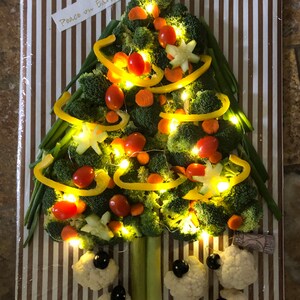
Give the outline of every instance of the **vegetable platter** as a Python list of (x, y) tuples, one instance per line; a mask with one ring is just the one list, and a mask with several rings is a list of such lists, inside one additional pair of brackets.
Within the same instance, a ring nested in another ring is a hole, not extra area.
[(146, 0), (118, 1), (94, 16), (62, 32), (58, 31), (50, 15), (76, 2), (67, 0), (43, 2), (23, 0), (21, 4), (21, 73), (18, 172), (17, 240), (16, 299), (131, 299), (135, 300), (190, 299), (276, 299), (284, 299), (283, 270), (282, 210), (281, 35), (281, 1), (177, 1)]

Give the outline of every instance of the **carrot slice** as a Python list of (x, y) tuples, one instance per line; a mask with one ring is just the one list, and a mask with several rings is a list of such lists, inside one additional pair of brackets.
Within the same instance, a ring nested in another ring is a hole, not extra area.
[(158, 99), (161, 106), (164, 106), (162, 105), (166, 104), (167, 100), (167, 97), (164, 95), (159, 95)]
[(242, 225), (243, 221), (242, 217), (238, 215), (232, 215), (227, 222), (228, 227), (233, 230), (236, 230)]
[(169, 68), (165, 68), (164, 73), (167, 80), (174, 83), (182, 79), (183, 76), (181, 67), (177, 67), (172, 69)]
[(77, 209), (77, 214), (80, 214), (85, 211), (86, 207), (86, 203), (82, 200), (80, 199), (79, 198), (77, 202), (76, 200), (76, 204), (75, 202)]
[(116, 123), (119, 119), (119, 115), (114, 111), (109, 111), (108, 113), (107, 111), (106, 117), (106, 121), (109, 123)]
[(141, 165), (145, 165), (149, 162), (150, 158), (150, 157), (148, 153), (144, 151), (141, 152), (140, 151), (137, 155), (137, 159), (138, 161)]
[(209, 157), (209, 161), (214, 164), (218, 163), (222, 158), (222, 154), (219, 152), (217, 151), (215, 152), (211, 155)]
[(114, 178), (110, 178), (107, 188), (111, 189), (115, 187), (115, 183), (113, 179)]
[(132, 205), (131, 204), (130, 212), (132, 216), (136, 216), (141, 215), (144, 211), (144, 205), (141, 203), (137, 203)]
[(113, 83), (119, 83), (123, 80), (122, 79), (121, 77), (114, 73), (110, 70), (108, 70), (107, 75), (108, 80)]
[(129, 10), (128, 17), (130, 21), (137, 20), (147, 19), (147, 12), (142, 8), (138, 6), (135, 6), (137, 7), (133, 7), (130, 11)]
[(153, 4), (152, 12), (152, 16), (155, 18), (158, 18), (160, 13), (160, 10), (157, 4)]
[(177, 109), (175, 110), (175, 114), (186, 114), (185, 110), (182, 108)]
[(116, 232), (120, 230), (121, 229), (123, 225), (122, 226), (122, 222), (114, 220), (111, 220), (107, 225), (112, 232)]
[(165, 119), (161, 119), (158, 124), (158, 131), (163, 134), (169, 134), (170, 132), (170, 126), (171, 120)]
[(147, 107), (151, 106), (154, 102), (154, 97), (152, 92), (146, 89), (142, 89), (136, 94), (135, 98), (135, 102), (141, 107)]
[(202, 123), (202, 128), (205, 133), (209, 134), (213, 134), (217, 132), (219, 128), (219, 124), (218, 120), (214, 119), (209, 119), (211, 120), (204, 120)]
[(122, 68), (126, 68), (128, 64), (128, 55), (126, 53), (122, 52), (116, 52), (113, 58), (114, 65), (115, 63), (118, 67)]
[(153, 24), (156, 30), (159, 31), (163, 26), (167, 25), (166, 21), (165, 19), (161, 17), (158, 17), (154, 19)]
[(61, 234), (61, 237), (63, 241), (67, 241), (77, 237), (78, 235), (78, 234), (77, 230), (73, 227), (69, 225), (65, 225), (67, 226), (63, 227)]
[(156, 173), (152, 173), (148, 176), (147, 181), (147, 183), (151, 183), (155, 184), (157, 183), (161, 183), (163, 182), (163, 178), (160, 174)]

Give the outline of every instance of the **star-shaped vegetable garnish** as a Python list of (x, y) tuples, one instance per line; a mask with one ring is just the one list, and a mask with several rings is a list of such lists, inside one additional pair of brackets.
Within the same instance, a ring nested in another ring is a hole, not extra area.
[(82, 131), (76, 136), (73, 137), (74, 141), (78, 143), (78, 145), (76, 149), (76, 152), (81, 155), (82, 154), (90, 147), (92, 147), (97, 154), (99, 155), (102, 153), (100, 148), (99, 147), (98, 143), (102, 142), (106, 139), (108, 135), (106, 131), (102, 132), (97, 125), (94, 129), (90, 129), (87, 124), (84, 123), (82, 126)]
[(181, 66), (183, 73), (187, 71), (189, 66), (188, 65), (189, 62), (196, 63), (200, 60), (199, 56), (193, 53), (192, 53), (196, 45), (196, 41), (194, 40), (190, 41), (187, 45), (183, 39), (179, 47), (172, 45), (168, 44), (166, 47), (166, 52), (174, 58), (170, 62), (173, 67), (176, 67)]
[(219, 163), (214, 166), (208, 161), (206, 164), (205, 172), (205, 176), (193, 176), (193, 179), (197, 181), (202, 183), (203, 185), (200, 191), (200, 193), (205, 194), (208, 192), (212, 192), (212, 195), (216, 195), (220, 193), (219, 192), (217, 188), (217, 183), (223, 180), (223, 179), (220, 175), (222, 171), (223, 167), (223, 165)]

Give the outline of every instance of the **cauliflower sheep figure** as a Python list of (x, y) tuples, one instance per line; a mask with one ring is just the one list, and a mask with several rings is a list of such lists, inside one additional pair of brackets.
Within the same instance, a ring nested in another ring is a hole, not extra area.
[(241, 291), (233, 289), (223, 289), (225, 290), (221, 290), (220, 293), (221, 297), (227, 300), (247, 300), (247, 296)]
[(120, 285), (119, 285), (115, 287), (114, 288), (111, 293), (106, 293), (99, 297), (98, 300), (118, 300), (122, 299), (127, 300), (131, 300), (131, 296), (127, 293), (124, 287)]
[(230, 245), (232, 246), (227, 247), (224, 252), (219, 252), (220, 260), (219, 258), (220, 267), (216, 270), (216, 274), (221, 285), (226, 289), (233, 289), (242, 290), (257, 280), (258, 274), (255, 263), (254, 257), (251, 253), (246, 250), (243, 250), (234, 245)]
[(173, 263), (173, 271), (169, 271), (165, 274), (164, 281), (165, 286), (169, 289), (171, 294), (175, 300), (183, 299), (196, 300), (204, 296), (205, 293), (208, 286), (208, 281), (206, 269), (204, 265), (194, 256), (188, 256), (184, 261), (178, 260)]
[[(96, 254), (88, 250), (85, 254), (80, 257), (79, 261), (72, 266), (74, 279), (81, 285), (89, 288), (96, 291), (106, 287), (113, 283), (118, 274), (119, 269), (114, 260), (109, 258), (105, 252), (100, 252), (102, 257), (101, 264), (99, 261), (100, 254)], [(98, 260), (94, 261), (97, 256)]]

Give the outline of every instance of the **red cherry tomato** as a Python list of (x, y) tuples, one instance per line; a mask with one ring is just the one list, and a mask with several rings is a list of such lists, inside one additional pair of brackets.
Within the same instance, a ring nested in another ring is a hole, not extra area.
[(124, 217), (130, 214), (130, 203), (129, 205), (127, 198), (123, 195), (119, 194), (115, 194), (109, 201), (109, 206), (112, 212), (116, 215), (120, 217)]
[(202, 138), (197, 142), (196, 146), (199, 150), (199, 152), (198, 153), (201, 158), (207, 158), (212, 155), (216, 152), (219, 145), (219, 143), (216, 137), (211, 136), (207, 136), (203, 138)]
[(118, 85), (114, 84), (112, 84), (106, 91), (105, 97), (105, 101), (108, 108), (112, 110), (117, 110), (121, 108), (123, 106), (124, 102), (124, 94), (122, 90)]
[(205, 174), (205, 166), (201, 164), (196, 163), (192, 163), (186, 168), (186, 172), (185, 173), (189, 180), (194, 181), (196, 180), (193, 180), (193, 176), (204, 176)]
[(125, 139), (124, 147), (125, 153), (129, 156), (133, 157), (137, 156), (138, 152), (142, 151), (146, 143), (146, 138), (140, 133), (136, 132), (131, 134)]
[(70, 218), (77, 214), (77, 207), (75, 203), (67, 201), (59, 201), (55, 203), (52, 208), (52, 212), (55, 217), (60, 220), (65, 220)]
[(143, 58), (142, 55), (136, 52), (135, 52), (131, 54), (130, 55), (128, 59), (128, 68), (129, 72), (139, 76), (143, 74), (145, 69), (145, 63)]
[(61, 236), (61, 237), (63, 241), (67, 241), (73, 238), (76, 238), (78, 235), (78, 233), (75, 228), (69, 225), (67, 225), (62, 229)]
[(93, 181), (95, 176), (94, 170), (92, 167), (88, 166), (82, 166), (81, 168), (77, 169), (77, 170), (73, 175), (73, 182), (77, 187), (81, 188), (85, 188), (89, 186)]
[(176, 33), (173, 27), (169, 25), (164, 25), (159, 31), (158, 38), (160, 45), (164, 48), (165, 48), (167, 44), (174, 45), (176, 41)]

